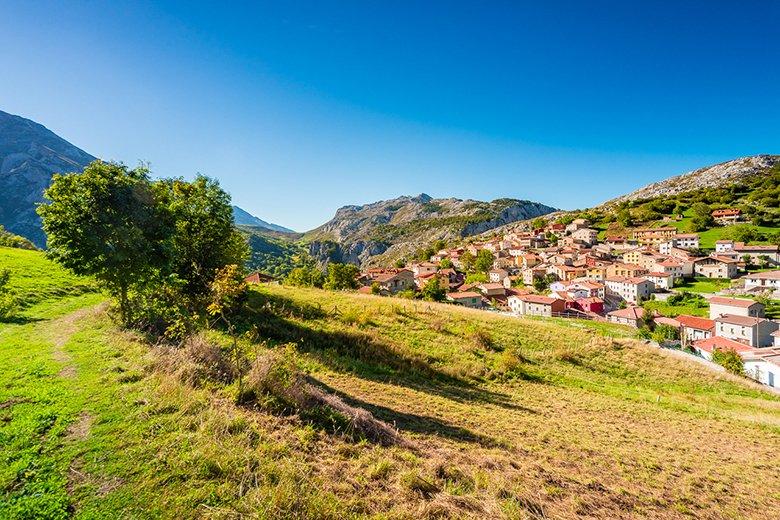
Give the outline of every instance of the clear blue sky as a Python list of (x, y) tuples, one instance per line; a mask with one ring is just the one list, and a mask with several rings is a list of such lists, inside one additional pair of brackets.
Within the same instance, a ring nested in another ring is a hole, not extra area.
[(563, 208), (586, 207), (649, 182), (708, 164), (745, 155), (780, 152), (780, 3), (776, 2), (459, 2), (255, 2), (251, 4), (190, 2), (46, 2), (6, 0), (0, 3), (0, 109), (36, 120), (92, 154), (133, 164), (148, 160), (158, 176), (205, 174), (217, 177), (239, 205), (262, 218), (302, 231), (328, 220), (339, 206), (426, 192), (433, 196), (487, 199), (503, 197), (529, 198)]

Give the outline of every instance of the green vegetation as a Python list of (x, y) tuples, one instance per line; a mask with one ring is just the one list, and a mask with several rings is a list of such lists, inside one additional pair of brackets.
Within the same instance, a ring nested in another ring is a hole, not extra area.
[(9, 232), (0, 224), (0, 247), (11, 247), (34, 250), (36, 249), (35, 245), (27, 239)]
[(713, 293), (718, 292), (731, 286), (731, 280), (727, 279), (715, 278), (695, 277), (697, 278), (690, 279), (678, 280), (675, 286), (675, 290), (680, 290), (695, 293)]
[(658, 311), (662, 316), (675, 317), (679, 315), (707, 316), (709, 306), (705, 298), (698, 294), (686, 291), (670, 295), (666, 301), (660, 300), (651, 300), (645, 301), (642, 305), (647, 311)]
[(733, 374), (743, 376), (744, 374), (744, 364), (742, 358), (738, 353), (730, 349), (722, 350), (715, 348), (712, 354), (712, 360), (716, 363), (722, 366), (729, 372)]
[(259, 271), (278, 278), (285, 278), (294, 268), (309, 265), (313, 262), (305, 246), (298, 240), (255, 227), (239, 226), (239, 230), (246, 238), (251, 252), (245, 266), (251, 271)]
[[(102, 293), (73, 291), (74, 277), (36, 252), (0, 248), (0, 269), (10, 269), (10, 285), (27, 304), (13, 323), (0, 325), (0, 518), (230, 517), (287, 518), (493, 518), (593, 516), (663, 516), (681, 509), (700, 517), (778, 516), (775, 446), (780, 442), (780, 398), (624, 337), (629, 329), (604, 323), (513, 318), (440, 304), (274, 285), (251, 291), (233, 322), (235, 335), (220, 327), (171, 347), (151, 344), (142, 336), (118, 329), (105, 313)], [(246, 355), (246, 366), (232, 362), (234, 340)], [(248, 370), (241, 392), (236, 368)], [(712, 442), (713, 431), (730, 442)], [(37, 280), (23, 276), (30, 271), (42, 274)]]

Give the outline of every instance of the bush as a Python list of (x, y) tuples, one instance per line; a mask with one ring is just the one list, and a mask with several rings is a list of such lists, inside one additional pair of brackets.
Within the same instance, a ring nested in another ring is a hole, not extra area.
[(744, 364), (741, 356), (735, 351), (731, 349), (721, 350), (716, 348), (713, 352), (712, 358), (714, 362), (724, 367), (729, 372), (736, 375), (744, 375)]
[(17, 309), (17, 300), (14, 294), (10, 288), (10, 270), (7, 269), (0, 271), (0, 320), (9, 318), (13, 316)]

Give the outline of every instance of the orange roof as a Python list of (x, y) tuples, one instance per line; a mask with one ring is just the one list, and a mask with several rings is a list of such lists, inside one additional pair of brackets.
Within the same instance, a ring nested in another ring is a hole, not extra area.
[(748, 308), (758, 303), (752, 300), (724, 297), (716, 296), (709, 299), (710, 304), (724, 305), (743, 308)]
[(550, 305), (558, 301), (563, 301), (558, 298), (556, 298), (540, 295), (529, 294), (525, 295), (515, 296), (521, 300), (530, 303), (536, 303), (541, 304)]
[(460, 292), (448, 293), (447, 292), (446, 296), (451, 299), (481, 298), (482, 298), (482, 295), (475, 292), (467, 291)]
[(715, 321), (708, 319), (694, 316), (686, 315), (680, 315), (675, 318), (682, 326), (699, 330), (710, 330), (714, 329), (715, 325)]
[(644, 314), (644, 309), (641, 307), (626, 307), (628, 308), (616, 310), (608, 313), (607, 315), (622, 318), (632, 319), (639, 320), (643, 318)]
[(771, 271), (751, 274), (743, 276), (743, 278), (757, 279), (770, 280), (780, 280), (780, 270)]
[(741, 214), (741, 210), (737, 209), (720, 209), (712, 211), (711, 215), (714, 217), (725, 216), (732, 216)]
[(714, 349), (725, 350), (733, 350), (738, 353), (746, 353), (754, 351), (755, 349), (747, 345), (719, 336), (714, 336), (709, 338), (700, 340), (694, 342), (693, 346), (707, 352), (712, 353)]

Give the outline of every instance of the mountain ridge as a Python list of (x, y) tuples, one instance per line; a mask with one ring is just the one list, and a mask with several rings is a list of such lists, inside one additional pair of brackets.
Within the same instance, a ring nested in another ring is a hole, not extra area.
[(297, 233), (293, 230), (277, 224), (267, 222), (251, 214), (238, 206), (232, 205), (234, 221), (237, 226), (242, 226), (257, 227), (281, 233)]

